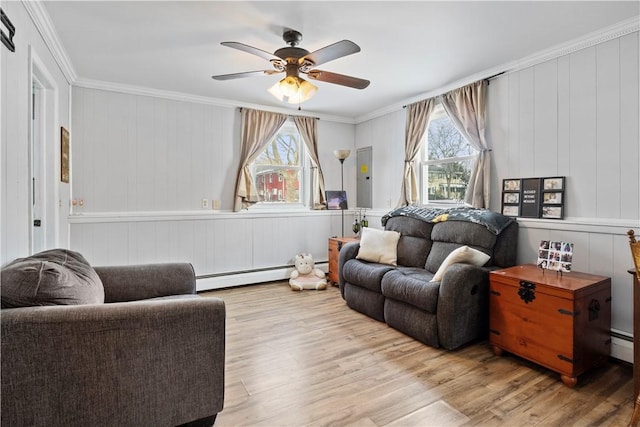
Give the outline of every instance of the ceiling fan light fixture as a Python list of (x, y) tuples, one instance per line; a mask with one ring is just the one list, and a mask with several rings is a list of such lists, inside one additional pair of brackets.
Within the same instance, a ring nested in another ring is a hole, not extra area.
[(216, 80), (228, 80), (263, 75), (270, 75), (285, 72), (287, 76), (267, 90), (279, 101), (285, 101), (291, 104), (297, 104), (300, 111), (300, 104), (312, 98), (316, 94), (318, 87), (299, 77), (301, 73), (310, 79), (357, 89), (363, 89), (369, 86), (370, 81), (355, 77), (316, 69), (313, 67), (359, 52), (361, 47), (349, 40), (342, 40), (311, 52), (297, 46), (302, 39), (302, 34), (294, 30), (286, 30), (283, 34), (283, 39), (288, 46), (276, 50), (273, 54), (269, 52), (238, 42), (221, 42), (222, 45), (252, 54), (267, 60), (272, 64), (273, 69), (244, 72), (211, 76)]
[(287, 76), (267, 90), (280, 101), (286, 100), (289, 104), (300, 104), (312, 98), (318, 90), (316, 86), (301, 78), (296, 76)]

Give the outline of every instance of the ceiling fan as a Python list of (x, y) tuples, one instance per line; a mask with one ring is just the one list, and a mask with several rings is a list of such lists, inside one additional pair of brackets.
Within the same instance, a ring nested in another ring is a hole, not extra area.
[(307, 75), (310, 79), (359, 89), (363, 89), (369, 86), (371, 81), (355, 77), (321, 70), (314, 68), (325, 63), (360, 51), (360, 47), (352, 41), (344, 40), (332, 44), (311, 52), (297, 46), (302, 41), (302, 34), (294, 30), (286, 30), (283, 34), (283, 39), (289, 46), (278, 49), (272, 54), (266, 51), (238, 42), (221, 42), (222, 45), (240, 50), (263, 58), (271, 62), (273, 69), (237, 73), (212, 76), (213, 79), (222, 81), (250, 77), (283, 73), (287, 76), (270, 88), (269, 92), (281, 101), (285, 100), (292, 104), (299, 104), (311, 98), (317, 92), (317, 87), (300, 77), (300, 73)]

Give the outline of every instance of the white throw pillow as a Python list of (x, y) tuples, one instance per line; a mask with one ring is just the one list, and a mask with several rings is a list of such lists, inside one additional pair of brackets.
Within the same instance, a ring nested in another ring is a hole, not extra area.
[(445, 259), (435, 274), (431, 282), (440, 282), (445, 272), (449, 267), (451, 265), (455, 263), (461, 263), (470, 264), (476, 266), (483, 266), (490, 258), (490, 256), (482, 252), (466, 246), (463, 246), (451, 252)]
[(400, 237), (400, 233), (393, 231), (380, 230), (366, 227), (363, 227), (359, 251), (356, 257), (358, 259), (385, 264), (393, 265), (397, 265), (397, 245)]

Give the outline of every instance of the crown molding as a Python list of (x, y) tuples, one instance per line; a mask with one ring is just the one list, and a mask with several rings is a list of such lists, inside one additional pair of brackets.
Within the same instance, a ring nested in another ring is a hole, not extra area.
[(72, 63), (57, 34), (48, 14), (41, 1), (36, 1), (22, 0), (22, 3), (27, 11), (44, 42), (50, 51), (55, 61), (69, 84), (72, 84), (78, 77)]
[(314, 117), (324, 120), (334, 122), (350, 124), (355, 124), (354, 119), (344, 117), (317, 113), (310, 111), (293, 111), (290, 109), (235, 101), (224, 99), (201, 96), (178, 92), (157, 89), (140, 86), (122, 84), (97, 80), (78, 78), (71, 86), (78, 87), (129, 94), (159, 98), (171, 100), (203, 104), (228, 108), (248, 108), (274, 112), (290, 115)]
[(519, 71), (572, 53), (629, 34), (640, 31), (640, 15), (634, 17), (599, 30), (520, 59), (513, 61), (488, 69), (452, 83), (444, 87), (415, 96), (389, 106), (355, 118), (355, 125), (364, 122), (398, 111), (409, 104), (444, 94), (449, 91), (483, 79), (489, 78), (498, 74), (507, 74)]
[(640, 15), (634, 17), (604, 28), (586, 35), (555, 46), (551, 48), (526, 57), (511, 63), (512, 69), (508, 70), (510, 72), (517, 71), (549, 61), (572, 53), (587, 48), (636, 32), (640, 31)]

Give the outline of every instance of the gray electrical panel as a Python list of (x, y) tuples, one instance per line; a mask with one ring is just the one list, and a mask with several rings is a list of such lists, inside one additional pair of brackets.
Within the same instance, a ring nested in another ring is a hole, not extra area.
[(372, 208), (372, 147), (364, 147), (357, 150), (357, 203), (356, 207), (363, 208)]

